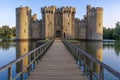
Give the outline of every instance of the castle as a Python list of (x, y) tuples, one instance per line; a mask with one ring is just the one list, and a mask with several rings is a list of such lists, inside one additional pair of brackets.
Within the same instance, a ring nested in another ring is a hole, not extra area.
[(56, 38), (67, 39), (75, 39), (92, 40), (102, 40), (103, 36), (103, 8), (99, 7), (92, 7), (89, 5), (88, 4), (86, 15), (84, 15), (84, 19), (75, 18), (76, 9), (73, 7), (66, 7), (56, 8), (56, 6), (52, 6), (41, 8), (42, 18), (43, 19), (39, 20), (37, 18), (37, 14), (31, 15), (31, 9), (28, 7), (20, 7), (16, 8), (16, 39), (52, 39)]

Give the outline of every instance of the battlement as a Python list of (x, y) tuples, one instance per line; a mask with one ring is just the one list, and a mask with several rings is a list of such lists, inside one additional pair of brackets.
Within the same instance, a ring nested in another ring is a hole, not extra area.
[(44, 13), (44, 12), (48, 13), (52, 13), (55, 12), (56, 8), (56, 6), (46, 6), (42, 8), (41, 7), (41, 12)]
[(44, 13), (45, 12), (49, 12), (49, 13), (57, 11), (57, 12), (70, 13), (75, 13), (76, 12), (76, 8), (75, 7), (71, 7), (70, 5), (70, 7), (66, 6), (67, 7), (57, 8), (56, 10), (56, 6), (46, 6), (42, 8), (41, 7), (41, 12)]
[(31, 9), (27, 6), (26, 7), (21, 6), (17, 8), (16, 9), (17, 14), (27, 13), (26, 14), (29, 12), (31, 13)]
[(20, 9), (28, 11), (32, 10), (27, 6), (24, 7), (22, 6), (19, 7), (15, 9)]
[(66, 7), (62, 7), (61, 10), (63, 13), (75, 13), (76, 12), (76, 8), (74, 7), (69, 6), (69, 8), (67, 5)]
[(103, 11), (103, 8), (101, 7), (92, 7), (91, 5), (87, 5), (87, 11)]

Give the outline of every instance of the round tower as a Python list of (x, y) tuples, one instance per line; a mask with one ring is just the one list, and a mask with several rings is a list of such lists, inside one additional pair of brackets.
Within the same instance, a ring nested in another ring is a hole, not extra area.
[(31, 19), (31, 11), (29, 7), (21, 7), (23, 6), (16, 8), (16, 39), (29, 39), (30, 38), (29, 31), (29, 27)]
[(87, 39), (90, 40), (102, 40), (103, 38), (103, 8), (98, 7), (96, 8), (93, 7), (92, 9), (91, 6), (87, 6)]

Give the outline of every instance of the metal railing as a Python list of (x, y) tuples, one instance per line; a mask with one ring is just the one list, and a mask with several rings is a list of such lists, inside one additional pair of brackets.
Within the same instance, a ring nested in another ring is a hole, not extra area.
[[(49, 48), (54, 41), (55, 40), (51, 40), (42, 45), (31, 51), (17, 59), (1, 67), (0, 68), (0, 72), (2, 72), (6, 70), (8, 70), (8, 80), (16, 80), (19, 76), (21, 80), (23, 80), (23, 75), (25, 70), (27, 69), (28, 70), (28, 74), (29, 76), (32, 70), (32, 64), (34, 64), (34, 70), (36, 66), (36, 65), (40, 63), (39, 62), (40, 58), (44, 55), (45, 51)], [(12, 66), (20, 62), (22, 63), (21, 65), (23, 65), (23, 64), (23, 60), (27, 57), (31, 57), (31, 55), (33, 59), (29, 61), (27, 66), (21, 68), (20, 72), (14, 77), (12, 77)]]
[(81, 57), (79, 56), (84, 56), (90, 60), (89, 63), (90, 61), (89, 66), (90, 76), (90, 80), (92, 80), (94, 72), (93, 74), (93, 63), (98, 64), (100, 66), (100, 70), (99, 79), (97, 80), (104, 80), (104, 69), (105, 69), (117, 78), (120, 79), (120, 72), (117, 71), (112, 68), (104, 63), (100, 61), (96, 58), (90, 55), (90, 54), (79, 48), (73, 44), (67, 41), (68, 40), (63, 40), (63, 42), (68, 49), (70, 51), (74, 58), (76, 58), (80, 60), (81, 60)]

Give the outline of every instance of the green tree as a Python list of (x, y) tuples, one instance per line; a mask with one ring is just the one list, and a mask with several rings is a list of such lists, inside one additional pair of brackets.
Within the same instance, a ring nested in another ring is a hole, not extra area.
[(12, 32), (13, 36), (16, 36), (16, 28), (14, 27), (12, 27)]
[(114, 29), (112, 28), (105, 28), (104, 26), (103, 31), (103, 39), (114, 39), (113, 36)]
[(120, 40), (120, 22), (117, 22), (116, 25), (115, 29), (113, 33), (113, 35), (114, 39), (119, 40)]
[(16, 36), (16, 28), (14, 27), (10, 28), (9, 26), (5, 25), (6, 26), (2, 26), (0, 29), (0, 38), (4, 39), (14, 37)]
[(4, 37), (5, 35), (7, 39), (8, 38), (10, 33), (9, 29), (10, 31), (9, 26), (5, 26), (7, 25), (3, 26), (2, 27), (2, 33)]

